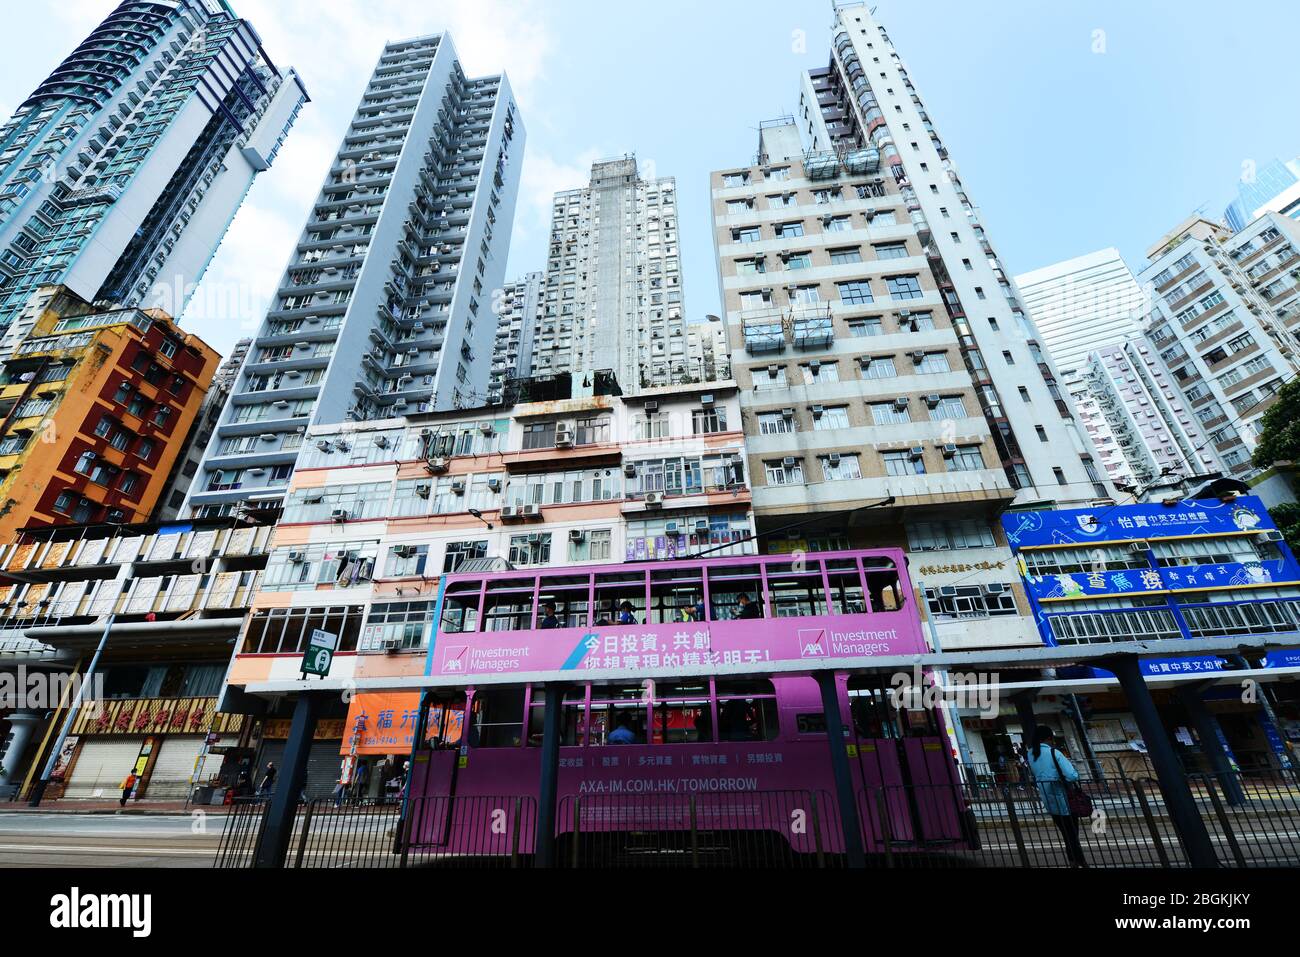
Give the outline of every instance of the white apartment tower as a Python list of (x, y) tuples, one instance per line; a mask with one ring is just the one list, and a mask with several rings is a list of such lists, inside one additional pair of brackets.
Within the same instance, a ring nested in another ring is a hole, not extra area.
[(1074, 417), (1057, 368), (981, 222), (981, 218), (898, 52), (865, 3), (836, 7), (831, 62), (825, 69), (810, 71), (805, 77), (798, 121), (804, 140), (815, 145), (809, 161), (814, 167), (863, 149), (877, 150), (887, 191), (903, 198), (903, 215), (914, 226), (924, 259), (935, 275), (943, 307), (953, 322), (962, 361), (977, 383), (981, 411), (991, 427), (1000, 462), (1017, 492), (1013, 505), (1084, 505), (1109, 495), (1090, 443)]
[(196, 516), (225, 514), (240, 503), (276, 508), (282, 500), (308, 425), (399, 418), (407, 414), (481, 406), (487, 399), (497, 324), (492, 298), (503, 283), (526, 134), (505, 76), (471, 79), (464, 75), (450, 36), (443, 34), (390, 43), (384, 50), (290, 260), (281, 285), (258, 334), (190, 492), (189, 504)]
[(1213, 465), (1238, 478), (1248, 478), (1257, 471), (1251, 463), (1259, 424), (1281, 386), (1300, 372), (1300, 223), (1271, 211), (1233, 235), (1220, 225), (1193, 216), (1174, 229), (1148, 250), (1148, 265), (1139, 278), (1152, 286), (1151, 310), (1143, 327), (1146, 338), (1154, 346), (1177, 388), (1175, 398), (1205, 435), (1204, 450), (1212, 454)]
[(683, 380), (688, 374), (676, 189), (674, 178), (642, 178), (634, 154), (593, 164), (589, 186), (556, 194), (542, 314), (535, 343), (533, 371), (536, 376), (611, 370), (626, 394)]
[(1146, 305), (1142, 290), (1117, 249), (1107, 248), (1087, 255), (1051, 265), (1018, 276), (1014, 279), (1036, 328), (1067, 384), (1076, 380), (1088, 364), (1090, 354), (1101, 348), (1130, 339), (1139, 333)]
[(544, 287), (544, 273), (530, 272), (522, 278), (505, 284), (494, 306), (498, 317), (487, 400), (489, 404), (499, 404), (504, 401), (506, 387), (508, 380), (525, 378), (531, 375), (535, 340), (540, 314), (542, 292)]
[(720, 317), (710, 315), (702, 322), (692, 323), (687, 326), (687, 347), (688, 367), (691, 377), (704, 382), (731, 380), (731, 356), (726, 321)]
[(179, 317), (257, 175), (271, 166), (308, 96), (293, 69), (278, 69), (263, 49), (258, 32), (223, 0), (122, 1), (0, 127), (0, 331), (6, 331), (0, 353), (7, 354), (29, 329), (45, 300), (32, 301), (39, 288), (64, 286), (86, 301), (160, 308)]

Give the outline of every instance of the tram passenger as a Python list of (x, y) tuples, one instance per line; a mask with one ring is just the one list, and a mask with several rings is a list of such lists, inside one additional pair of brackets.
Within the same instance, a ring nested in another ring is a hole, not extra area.
[(760, 619), (764, 617), (761, 607), (756, 603), (746, 594), (740, 594), (738, 601), (738, 611), (736, 615), (736, 619)]
[(551, 630), (560, 628), (561, 624), (556, 614), (556, 606), (551, 602), (545, 602), (542, 607), (543, 615), (538, 624), (539, 629), (546, 630)]
[(619, 716), (615, 730), (608, 735), (607, 743), (613, 745), (623, 745), (636, 743), (636, 735), (631, 726), (631, 719), (625, 714)]
[(630, 602), (625, 600), (620, 604), (619, 609), (618, 624), (622, 625), (639, 624), (634, 612), (634, 607)]

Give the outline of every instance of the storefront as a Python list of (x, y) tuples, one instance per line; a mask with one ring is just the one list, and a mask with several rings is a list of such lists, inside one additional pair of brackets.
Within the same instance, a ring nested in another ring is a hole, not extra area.
[[(345, 721), (341, 719), (325, 719), (318, 722), (308, 760), (305, 791), (309, 799), (330, 796), (334, 791), (341, 772), (340, 752), (344, 735)], [(285, 750), (291, 721), (285, 717), (262, 720), (260, 742), (253, 775), (253, 787), (260, 786), (268, 762), (273, 763), (278, 772), (283, 771)]]
[(92, 703), (84, 707), (73, 724), (57, 774), (52, 779), (59, 796), (71, 799), (100, 799), (120, 797), (120, 784), (133, 770), (140, 779), (133, 797), (154, 800), (185, 800), (192, 781), (200, 783), (216, 772), (221, 760), (204, 749), (208, 733), (215, 733), (215, 745), (237, 743), (244, 716), (215, 713), (216, 698), (123, 700)]

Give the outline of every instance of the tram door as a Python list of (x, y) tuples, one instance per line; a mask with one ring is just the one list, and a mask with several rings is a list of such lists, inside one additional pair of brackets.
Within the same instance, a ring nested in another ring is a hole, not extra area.
[(889, 814), (890, 836), (894, 841), (929, 842), (961, 839), (960, 796), (957, 779), (935, 711), (922, 705), (909, 709), (881, 675), (864, 675), (851, 678), (848, 685), (854, 732), (858, 745), (858, 760), (870, 802), (868, 820), (884, 839), (880, 805), (882, 791)]
[(417, 846), (443, 846), (449, 843), (453, 821), (453, 803), (449, 800), (455, 794), (462, 746), (465, 740), (466, 695), (461, 693), (449, 699), (429, 703), (426, 719), (426, 740), (416, 749), (410, 775), (408, 812), (411, 816), (411, 843)]

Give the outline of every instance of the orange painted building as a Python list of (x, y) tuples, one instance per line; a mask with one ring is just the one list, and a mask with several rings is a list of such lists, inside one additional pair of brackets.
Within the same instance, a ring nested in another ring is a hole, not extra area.
[(198, 337), (183, 332), (171, 317), (158, 310), (118, 309), (99, 311), (64, 290), (53, 295), (32, 329), (0, 368), (0, 541), (8, 541), (18, 529), (42, 525), (145, 522), (150, 518), (185, 442), (221, 356)]

